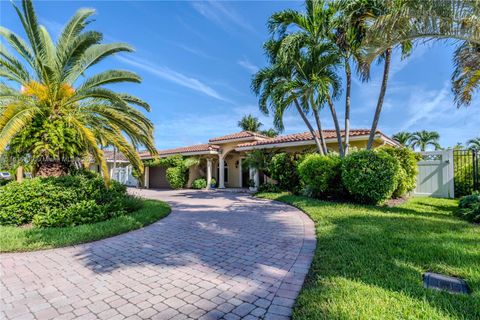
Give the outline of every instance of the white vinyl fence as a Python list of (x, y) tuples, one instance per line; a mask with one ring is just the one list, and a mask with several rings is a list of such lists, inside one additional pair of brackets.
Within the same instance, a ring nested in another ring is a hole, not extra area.
[(420, 196), (426, 196), (450, 198), (454, 198), (454, 172), (453, 149), (448, 150), (420, 152), (422, 160), (418, 162), (418, 166), (419, 172), (417, 178), (417, 186), (414, 192), (415, 195)]

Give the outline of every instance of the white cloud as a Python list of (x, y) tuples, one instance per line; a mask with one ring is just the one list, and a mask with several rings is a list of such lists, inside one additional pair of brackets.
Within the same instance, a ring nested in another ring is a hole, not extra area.
[(238, 61), (237, 62), (237, 63), (248, 71), (253, 74), (259, 71), (259, 67), (250, 62), (248, 59), (244, 58)]
[(137, 58), (128, 58), (121, 56), (116, 56), (119, 60), (123, 62), (139, 68), (168, 81), (175, 83), (182, 86), (204, 94), (219, 100), (231, 103), (231, 101), (221, 95), (214, 89), (197, 79), (188, 76), (171, 69), (165, 66), (159, 66), (141, 59)]
[(230, 25), (232, 24), (243, 29), (253, 32), (255, 31), (253, 27), (248, 23), (232, 8), (227, 6), (223, 3), (219, 1), (213, 1), (210, 0), (206, 1), (195, 1), (191, 3), (192, 7), (199, 13), (206, 18), (215, 23), (222, 26), (225, 30), (230, 31)]

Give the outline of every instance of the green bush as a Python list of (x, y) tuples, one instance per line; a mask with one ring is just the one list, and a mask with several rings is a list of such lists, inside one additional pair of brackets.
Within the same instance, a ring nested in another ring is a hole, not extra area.
[(311, 154), (306, 156), (302, 162), (298, 166), (298, 170), (300, 177), (300, 179), (310, 196), (317, 197), (338, 196), (343, 188), (341, 180), (341, 158), (337, 155), (331, 154), (326, 156), (318, 154)]
[(64, 176), (56, 178), (37, 178), (25, 180), (21, 183), (13, 182), (0, 189), (0, 225), (20, 225), (32, 222), (36, 226), (40, 227), (53, 226), (72, 226), (87, 223), (91, 223), (105, 220), (115, 216), (138, 210), (142, 204), (136, 199), (126, 194), (126, 187), (113, 180), (107, 189), (103, 179), (99, 175), (89, 172), (77, 172), (70, 176)]
[(272, 178), (278, 182), (278, 187), (282, 190), (296, 192), (298, 192), (300, 188), (300, 181), (299, 176), (297, 171), (297, 167), (298, 161), (300, 157), (296, 154), (280, 153), (273, 156), (270, 162), (269, 166), (269, 170)]
[(173, 189), (179, 189), (183, 188), (186, 182), (186, 176), (185, 167), (184, 169), (182, 165), (177, 167), (171, 167), (166, 170), (166, 177), (169, 184)]
[(345, 187), (352, 197), (358, 202), (363, 203), (376, 204), (391, 197), (398, 186), (397, 179), (399, 175), (399, 164), (398, 160), (387, 153), (383, 151), (362, 150), (357, 152), (352, 153), (343, 159), (342, 166), (342, 180)]
[(279, 192), (281, 191), (277, 184), (270, 183), (264, 183), (259, 186), (258, 191), (259, 192), (274, 193)]
[(3, 186), (13, 181), (9, 179), (0, 179), (0, 186)]
[(194, 180), (192, 184), (192, 188), (195, 189), (205, 189), (207, 186), (207, 181), (203, 178), (199, 178), (195, 180)]
[(403, 196), (408, 193), (414, 190), (416, 186), (416, 181), (418, 173), (418, 167), (417, 163), (421, 160), (420, 156), (412, 150), (404, 147), (400, 148), (384, 147), (379, 150), (386, 152), (397, 159), (400, 165), (397, 179), (398, 183), (397, 187), (394, 192), (393, 195), (395, 198)]
[(455, 211), (456, 215), (466, 220), (477, 223), (480, 222), (480, 192), (477, 191), (470, 195), (465, 196), (460, 199), (459, 204), (459, 210)]

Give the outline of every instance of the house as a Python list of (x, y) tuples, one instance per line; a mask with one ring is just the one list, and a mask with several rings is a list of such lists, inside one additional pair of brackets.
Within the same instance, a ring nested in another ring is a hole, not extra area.
[[(189, 169), (188, 187), (196, 178), (205, 177), (209, 182), (212, 177), (216, 180), (219, 188), (238, 188), (247, 187), (250, 179), (254, 180), (257, 187), (262, 181), (263, 177), (255, 169), (242, 167), (242, 162), (248, 152), (258, 149), (268, 149), (280, 152), (295, 152), (316, 151), (314, 140), (310, 132), (283, 135), (273, 138), (255, 132), (243, 131), (210, 139), (208, 143), (159, 151), (159, 157), (165, 157), (173, 155), (181, 155), (187, 157), (193, 156), (200, 158), (200, 164)], [(144, 181), (146, 188), (169, 188), (166, 176), (166, 169), (161, 167), (151, 167), (145, 166)], [(366, 129), (352, 129), (350, 133), (350, 147), (362, 149), (366, 147), (370, 130)], [(385, 145), (398, 146), (398, 143), (378, 130), (375, 136), (374, 147)], [(335, 130), (323, 130), (328, 150), (337, 150), (337, 139)], [(152, 155), (143, 151), (140, 156), (143, 160), (152, 159)]]

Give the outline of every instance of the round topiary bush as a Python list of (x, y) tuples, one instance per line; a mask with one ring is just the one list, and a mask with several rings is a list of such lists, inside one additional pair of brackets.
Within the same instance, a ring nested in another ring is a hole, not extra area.
[(383, 151), (362, 150), (357, 152), (352, 153), (343, 159), (342, 168), (342, 180), (345, 187), (352, 197), (357, 201), (361, 203), (372, 204), (376, 204), (390, 198), (397, 187), (397, 181), (399, 173), (399, 161), (387, 153)]
[(192, 188), (195, 189), (205, 189), (207, 186), (207, 181), (203, 178), (199, 178), (195, 180), (194, 180), (192, 184)]
[(323, 197), (337, 195), (342, 188), (341, 175), (341, 158), (337, 155), (331, 154), (326, 156), (318, 154), (311, 154), (306, 156), (304, 160), (297, 166), (301, 181), (314, 197)]
[(126, 191), (126, 187), (113, 180), (108, 188), (104, 182), (103, 178), (96, 174), (89, 172), (78, 172), (73, 175), (54, 178), (37, 178), (25, 180), (21, 183), (13, 182), (0, 188), (0, 225), (20, 225), (32, 222), (35, 227), (54, 227), (71, 226), (102, 221), (120, 215), (138, 210), (141, 206), (141, 201), (128, 195)]
[(171, 188), (175, 189), (179, 189), (183, 188), (187, 181), (186, 176), (185, 170), (183, 166), (177, 166), (175, 167), (171, 167), (166, 170), (166, 178)]

